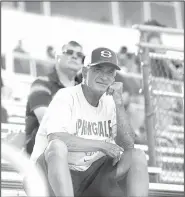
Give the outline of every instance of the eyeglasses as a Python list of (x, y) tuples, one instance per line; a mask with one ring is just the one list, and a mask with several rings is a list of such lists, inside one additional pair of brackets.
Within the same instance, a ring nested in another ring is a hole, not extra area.
[(76, 53), (77, 57), (83, 59), (84, 58), (84, 54), (81, 52), (77, 52), (73, 50), (69, 49), (65, 51), (63, 51), (63, 54), (70, 55), (74, 55), (72, 54)]

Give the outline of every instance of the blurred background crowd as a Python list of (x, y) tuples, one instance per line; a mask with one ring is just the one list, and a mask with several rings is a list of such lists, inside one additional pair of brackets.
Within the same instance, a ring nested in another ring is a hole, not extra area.
[[(95, 46), (108, 46), (117, 52), (119, 63), (123, 77), (117, 80), (123, 81), (125, 88), (124, 94), (125, 104), (130, 114), (133, 126), (137, 135), (136, 144), (147, 145), (147, 139), (146, 130), (144, 124), (145, 119), (144, 112), (144, 100), (142, 80), (142, 68), (138, 49), (136, 45), (141, 35), (130, 27), (135, 24), (143, 24), (161, 27), (168, 27), (184, 29), (184, 7), (183, 2), (105, 2), (38, 2), (2, 2), (2, 42), (1, 65), (1, 82), (2, 100), (1, 123), (25, 125), (25, 107), (30, 86), (34, 79), (39, 76), (44, 76), (48, 74), (55, 64), (55, 53), (58, 48), (63, 46), (66, 41), (74, 40), (80, 43), (84, 48), (85, 53), (91, 50)], [(162, 56), (166, 54), (169, 58), (151, 58), (151, 75), (156, 78), (151, 87), (155, 90), (165, 91), (176, 94), (183, 94), (184, 68), (183, 53), (171, 53), (171, 51), (161, 50), (150, 50), (151, 53), (156, 53)], [(169, 130), (167, 135), (163, 135), (160, 146), (167, 147), (183, 148), (184, 139), (182, 136), (181, 127), (184, 127), (183, 116), (184, 105), (181, 98), (156, 97), (152, 100), (155, 106), (156, 116), (160, 125), (163, 123), (165, 131), (167, 125), (172, 125), (171, 128), (178, 127), (175, 136), (170, 134), (175, 130)], [(182, 42), (184, 38), (179, 36), (172, 38), (157, 32), (147, 34), (147, 42), (154, 44), (158, 44), (171, 45), (175, 47), (183, 46)], [(183, 159), (181, 152), (177, 154), (172, 151), (172, 153), (166, 153), (173, 161), (173, 157), (175, 155)], [(176, 165), (176, 171), (182, 172), (182, 163)], [(180, 178), (175, 181), (182, 184), (183, 177), (179, 174)], [(8, 130), (11, 137), (17, 129)], [(170, 162), (164, 162), (166, 166), (171, 165)], [(167, 182), (176, 182), (169, 178)], [(161, 109), (164, 114), (157, 114)], [(175, 57), (172, 61), (169, 57)], [(8, 127), (4, 128), (5, 133)], [(166, 181), (164, 177), (163, 182)]]

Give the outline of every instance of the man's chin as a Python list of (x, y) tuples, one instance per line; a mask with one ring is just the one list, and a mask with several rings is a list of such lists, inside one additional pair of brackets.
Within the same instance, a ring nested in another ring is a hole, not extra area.
[(67, 69), (69, 69), (74, 72), (76, 73), (80, 71), (80, 67), (77, 65), (71, 65), (67, 67), (69, 68)]
[(107, 90), (107, 88), (105, 88), (101, 87), (102, 88), (98, 87), (100, 88), (97, 88), (97, 91), (102, 94), (104, 94)]
[(97, 94), (102, 94), (102, 95), (107, 91), (107, 87), (105, 86), (100, 86), (96, 84), (93, 88), (93, 86), (91, 87), (89, 86), (90, 89), (94, 92), (99, 93)]

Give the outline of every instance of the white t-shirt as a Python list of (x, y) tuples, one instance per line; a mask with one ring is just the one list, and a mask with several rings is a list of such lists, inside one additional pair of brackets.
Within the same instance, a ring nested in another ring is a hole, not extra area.
[[(106, 142), (115, 143), (114, 138), (116, 135), (116, 113), (115, 104), (112, 97), (104, 94), (101, 98), (99, 102), (98, 107), (94, 107), (88, 103), (83, 93), (82, 88), (80, 83), (79, 85), (62, 89), (57, 92), (50, 104), (45, 115), (44, 116), (36, 136), (35, 144), (31, 158), (35, 162), (38, 158), (44, 151), (48, 144), (47, 137), (50, 133), (62, 132), (66, 132), (79, 137), (86, 139), (108, 141)], [(81, 171), (85, 171), (90, 167), (93, 162), (104, 156), (104, 153), (98, 151), (96, 152), (69, 152), (68, 157), (68, 161), (70, 169)]]

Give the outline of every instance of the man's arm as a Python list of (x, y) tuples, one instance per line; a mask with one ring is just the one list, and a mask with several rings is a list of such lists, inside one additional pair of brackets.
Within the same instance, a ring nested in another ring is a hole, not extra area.
[(104, 141), (96, 140), (84, 139), (80, 137), (75, 136), (68, 133), (62, 132), (58, 133), (53, 133), (49, 135), (48, 136), (48, 140), (49, 142), (55, 139), (58, 139), (65, 143), (67, 147), (69, 152), (93, 152), (100, 151), (111, 157), (115, 159), (119, 159), (120, 153), (124, 151), (122, 148), (114, 144), (105, 142)]
[(55, 139), (59, 139), (65, 143), (68, 148), (68, 151), (71, 152), (91, 152), (100, 151), (104, 152), (104, 150), (107, 144), (106, 142), (97, 140), (84, 139), (64, 132), (59, 132), (61, 133), (53, 133), (49, 135), (48, 136), (48, 140), (49, 142)]
[(135, 134), (135, 133), (131, 125), (129, 117), (125, 109), (124, 103), (123, 102), (119, 104), (116, 104), (116, 114), (117, 126), (117, 130), (116, 143), (120, 146), (124, 148), (124, 150), (125, 150), (129, 149), (134, 148)]
[(33, 110), (37, 118), (39, 123), (41, 123), (43, 117), (47, 109), (47, 107), (43, 107), (45, 106), (41, 107), (38, 107)]
[(33, 111), (37, 118), (39, 122), (40, 123), (46, 111), (48, 106), (52, 99), (51, 91), (48, 86), (48, 82), (47, 77), (43, 77), (36, 80), (32, 85), (29, 97), (28, 98), (28, 103), (30, 107), (30, 111)]
[[(129, 116), (128, 115), (125, 109), (125, 106), (124, 101), (122, 96), (123, 90), (123, 84), (120, 82), (116, 82), (110, 86), (107, 92), (107, 94), (112, 95), (115, 103), (116, 111), (116, 127), (113, 126), (113, 130), (117, 129), (116, 130), (116, 135), (115, 140), (117, 144), (126, 150), (133, 148), (134, 148), (135, 135), (134, 130), (131, 125)], [(113, 132), (114, 134), (114, 131)]]

